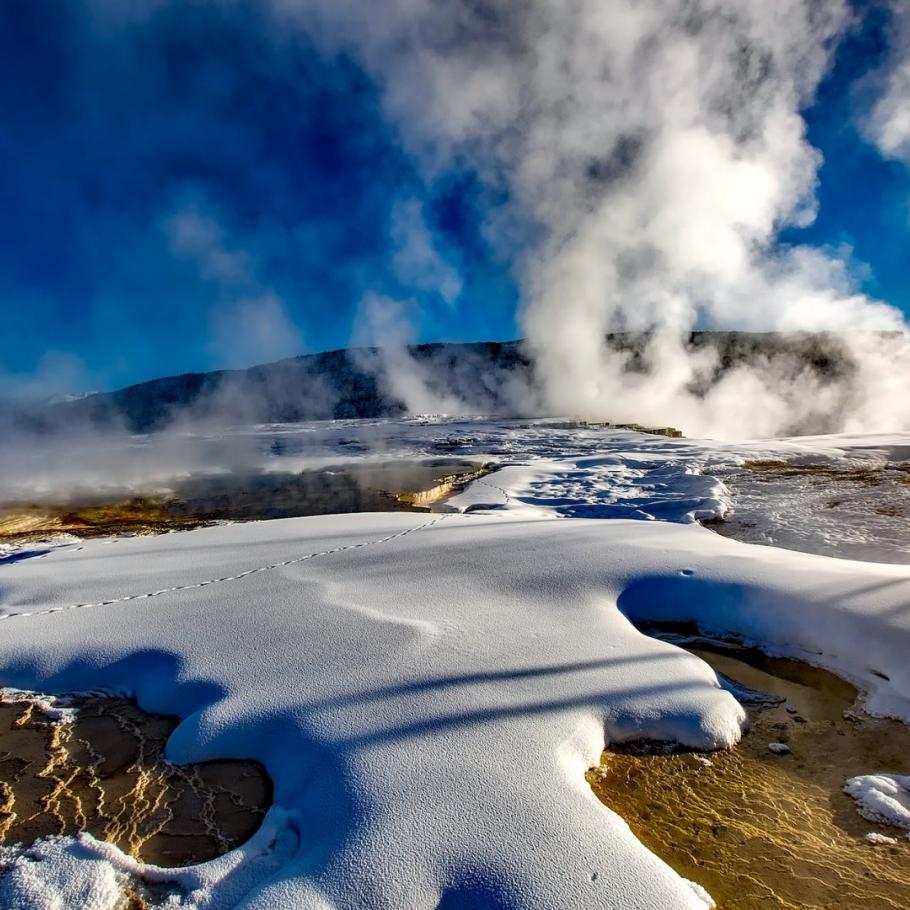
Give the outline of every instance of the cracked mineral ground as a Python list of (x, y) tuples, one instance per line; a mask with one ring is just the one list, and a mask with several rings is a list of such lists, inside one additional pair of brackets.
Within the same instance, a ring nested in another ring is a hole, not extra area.
[(243, 843), (256, 831), (272, 800), (271, 782), (262, 765), (252, 761), (225, 760), (178, 766), (164, 760), (165, 743), (178, 722), (174, 717), (144, 713), (130, 698), (92, 696), (67, 699), (71, 713), (56, 722), (31, 701), (0, 701), (0, 844), (29, 844), (46, 835), (85, 832), (116, 845), (141, 861), (171, 868), (210, 860)]

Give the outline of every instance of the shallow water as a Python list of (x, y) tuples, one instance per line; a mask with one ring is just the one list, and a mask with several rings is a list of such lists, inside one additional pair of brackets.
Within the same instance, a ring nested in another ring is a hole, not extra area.
[[(723, 910), (767, 908), (851, 908), (874, 910), (910, 907), (910, 844), (902, 832), (864, 820), (841, 788), (850, 776), (877, 771), (907, 773), (910, 768), (910, 728), (900, 723), (867, 717), (855, 706), (857, 690), (832, 674), (795, 661), (774, 659), (754, 651), (691, 648), (718, 672), (744, 686), (783, 697), (780, 705), (763, 707), (747, 706), (753, 729), (734, 750), (717, 753), (634, 754), (617, 750), (604, 751), (601, 764), (588, 773), (593, 790), (604, 803), (626, 819), (636, 836), (682, 875), (705, 886)], [(871, 846), (864, 838), (872, 830), (898, 838), (897, 846)], [(778, 756), (767, 748), (772, 741), (787, 743), (792, 753)]]
[(0, 701), (0, 844), (29, 844), (52, 833), (69, 835), (84, 831), (113, 844), (142, 861), (164, 866), (182, 866), (211, 859), (245, 842), (258, 828), (272, 800), (271, 782), (262, 765), (251, 761), (214, 761), (180, 767), (164, 761), (165, 742), (178, 723), (173, 717), (143, 713), (133, 701), (123, 698), (89, 697), (73, 699), (76, 720), (53, 723), (32, 703)]
[(242, 521), (358, 512), (423, 510), (489, 470), (478, 463), (448, 459), (350, 463), (297, 472), (235, 472), (206, 476), (194, 476), (173, 482), (166, 491), (150, 492), (138, 497), (84, 495), (63, 503), (0, 504), (0, 540), (27, 540), (51, 533), (71, 533), (84, 537), (131, 533), (152, 533), (197, 527), (219, 521)]

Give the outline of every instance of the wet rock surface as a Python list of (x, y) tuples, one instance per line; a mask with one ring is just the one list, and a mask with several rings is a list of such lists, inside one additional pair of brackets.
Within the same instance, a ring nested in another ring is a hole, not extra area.
[(28, 844), (51, 834), (72, 835), (83, 831), (113, 844), (142, 861), (163, 866), (183, 866), (212, 859), (245, 842), (258, 828), (272, 800), (271, 782), (262, 765), (251, 761), (214, 761), (180, 767), (164, 760), (165, 742), (178, 723), (174, 717), (143, 713), (132, 699), (93, 696), (68, 699), (64, 719), (56, 721), (31, 701), (0, 700), (0, 845)]
[[(828, 672), (794, 661), (770, 658), (758, 652), (721, 647), (718, 652), (690, 648), (726, 677), (747, 688), (769, 692), (778, 699), (747, 704), (753, 729), (734, 750), (704, 756), (685, 752), (643, 754), (628, 750), (606, 750), (599, 766), (589, 771), (588, 779), (597, 796), (627, 821), (637, 837), (681, 874), (705, 887), (723, 910), (754, 910), (758, 908), (860, 908), (883, 910), (910, 906), (910, 843), (901, 831), (871, 823), (858, 815), (856, 804), (841, 788), (852, 775), (883, 769), (906, 773), (910, 759), (910, 728), (897, 722), (868, 717), (853, 707), (857, 690)], [(784, 744), (789, 751), (769, 751), (769, 742)]]

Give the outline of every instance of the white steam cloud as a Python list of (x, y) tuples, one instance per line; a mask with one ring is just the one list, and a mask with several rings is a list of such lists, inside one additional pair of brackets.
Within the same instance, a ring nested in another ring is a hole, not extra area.
[(462, 282), (458, 272), (442, 255), (437, 249), (431, 232), (426, 222), (421, 203), (417, 199), (398, 200), (393, 206), (390, 219), (390, 238), (396, 249), (392, 264), (397, 277), (404, 283), (419, 290), (435, 292), (449, 307), (453, 307), (462, 289)]
[[(360, 0), (260, 0), (273, 15), (275, 47), (287, 50), (301, 34), (327, 54), (351, 56), (378, 85), (384, 111), (429, 184), (451, 167), (468, 168), (503, 201), (486, 215), (485, 237), (515, 263), (522, 299), (520, 319), (535, 368), (535, 388), (515, 391), (515, 409), (680, 426), (689, 434), (770, 435), (802, 425), (855, 431), (910, 427), (910, 349), (901, 312), (862, 293), (850, 252), (779, 243), (782, 229), (812, 223), (820, 155), (807, 140), (803, 116), (856, 14), (848, 0), (431, 0), (385, 0), (368, 9)], [(221, 287), (221, 301), (212, 315), (213, 343), (229, 364), (271, 359), (300, 351), (301, 341), (279, 296), (259, 278), (257, 266), (205, 211), (180, 211), (167, 224), (174, 252), (196, 264), (202, 278)], [(718, 369), (718, 354), (684, 344), (694, 328), (835, 333), (855, 365), (825, 377), (792, 355)], [(402, 346), (410, 339), (413, 302), (367, 294), (354, 341), (394, 343), (376, 364), (381, 380), (411, 408), (463, 409), (466, 403), (441, 397)], [(910, 11), (904, 0), (892, 0), (891, 54), (878, 78), (879, 94), (862, 126), (884, 155), (910, 163)], [(456, 307), (464, 281), (436, 246), (419, 201), (405, 198), (391, 208), (388, 233), (397, 250), (391, 263), (402, 283)], [(164, 0), (138, 6), (90, 0), (98, 30), (114, 30), (174, 3)], [(618, 353), (604, 341), (609, 332), (650, 332), (644, 356)], [(234, 0), (212, 0), (229, 11), (241, 8)]]
[(49, 350), (44, 353), (34, 367), (27, 372), (8, 370), (0, 361), (0, 388), (3, 398), (8, 401), (63, 400), (74, 397), (73, 393), (84, 394), (90, 390), (93, 379), (84, 363), (75, 355), (69, 352), (54, 350)]
[(259, 279), (256, 260), (244, 249), (230, 240), (215, 217), (195, 203), (181, 205), (162, 222), (172, 254), (195, 265), (202, 280), (212, 283), (218, 290), (218, 300), (210, 310), (210, 348), (220, 363), (228, 367), (241, 367), (300, 354), (304, 348), (303, 338), (278, 294)]
[[(403, 300), (372, 292), (364, 295), (358, 307), (352, 338), (354, 360), (358, 367), (374, 375), (384, 396), (402, 402), (408, 413), (463, 413), (467, 404), (459, 398), (440, 390), (440, 384), (434, 380), (432, 363), (421, 363), (411, 356), (408, 348), (418, 340), (415, 323), (419, 321), (419, 307), (414, 299)], [(438, 249), (419, 200), (410, 198), (395, 200), (389, 216), (389, 239), (395, 251), (391, 263), (394, 274), (402, 286), (436, 295), (448, 309), (454, 310), (463, 287), (460, 275)]]
[[(468, 162), (487, 183), (506, 189), (509, 201), (489, 218), (489, 237), (507, 248), (514, 224), (529, 224), (521, 257), (522, 321), (536, 365), (543, 409), (591, 417), (682, 424), (688, 433), (769, 434), (824, 414), (844, 429), (878, 429), (910, 425), (910, 391), (894, 379), (895, 365), (910, 362), (905, 338), (871, 335), (869, 330), (905, 331), (901, 312), (858, 291), (848, 253), (776, 243), (782, 228), (812, 222), (819, 155), (807, 141), (801, 111), (811, 100), (853, 15), (847, 0), (636, 0), (577, 0), (567, 3), (472, 0), (440, 4), (425, 0), (389, 0), (379, 15), (367, 16), (355, 0), (274, 0), (278, 14), (320, 39), (327, 51), (353, 53), (382, 88), (385, 108), (430, 179), (451, 161)], [(715, 368), (708, 354), (691, 355), (681, 340), (693, 328), (840, 332), (858, 367), (836, 388), (790, 362), (732, 370), (707, 393), (690, 390)], [(869, 122), (883, 149), (893, 155), (906, 148), (905, 66), (894, 66), (887, 91)], [(611, 331), (655, 332), (645, 358), (651, 371), (634, 375), (603, 339)]]
[(882, 82), (880, 94), (865, 123), (866, 133), (886, 157), (901, 160), (910, 166), (910, 6), (903, 0), (891, 0), (890, 11), (892, 15), (890, 48), (888, 58), (881, 73), (877, 74)]
[[(407, 352), (420, 318), (413, 300), (365, 294), (353, 343), (384, 348), (360, 353), (386, 394), (402, 400), (411, 412), (479, 412), (489, 400), (508, 401), (514, 411), (678, 426), (690, 435), (767, 436), (800, 427), (858, 431), (910, 429), (910, 346), (901, 312), (860, 292), (850, 251), (780, 244), (782, 229), (812, 223), (820, 156), (808, 143), (803, 115), (855, 15), (846, 0), (385, 0), (370, 9), (359, 0), (261, 0), (275, 15), (275, 47), (285, 47), (303, 32), (328, 55), (349, 54), (378, 85), (386, 113), (429, 184), (453, 167), (473, 170), (501, 203), (486, 215), (485, 236), (502, 256), (514, 259), (522, 293), (521, 317), (536, 380), (468, 363), (461, 375), (479, 388), (476, 400), (449, 394), (432, 359), (417, 360)], [(199, 199), (189, 199), (161, 223), (173, 253), (216, 289), (210, 341), (224, 363), (238, 366), (299, 353), (303, 342), (258, 258)], [(202, 396), (160, 447), (162, 471), (211, 462), (179, 434), (214, 417), (256, 421), (262, 401), (288, 421), (333, 414), (334, 390), (307, 376), (307, 414), (300, 412), (301, 375), (290, 365), (255, 386), (224, 384)], [(458, 307), (464, 279), (433, 237), (420, 201), (406, 197), (391, 206), (388, 233), (396, 249), (391, 264), (402, 286), (437, 297), (447, 309)], [(889, 57), (872, 81), (879, 91), (861, 126), (883, 155), (910, 163), (910, 5), (893, 0)], [(852, 363), (827, 373), (814, 369), (798, 351), (720, 365), (718, 350), (684, 343), (693, 328), (833, 333)], [(133, 482), (135, 470), (72, 455), (61, 446), (60, 457), (38, 472), (49, 486), (61, 475), (73, 483), (102, 469), (115, 483)], [(175, 1), (159, 0), (143, 5), (91, 0), (99, 29), (113, 31)], [(51, 354), (26, 394), (51, 395), (61, 374), (82, 385), (80, 364)], [(648, 332), (645, 348), (621, 353), (605, 342), (609, 332)], [(36, 473), (31, 447), (22, 447), (19, 462), (5, 461), (4, 482)], [(135, 469), (142, 478), (157, 476), (158, 456)], [(0, 382), (15, 389), (24, 378), (0, 371)], [(243, 465), (259, 454), (245, 451), (229, 457)]]

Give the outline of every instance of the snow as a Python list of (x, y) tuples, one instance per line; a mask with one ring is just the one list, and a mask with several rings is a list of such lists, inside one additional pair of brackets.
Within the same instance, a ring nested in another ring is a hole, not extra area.
[(882, 845), (887, 846), (895, 846), (899, 843), (897, 839), (877, 832), (868, 832), (865, 836), (865, 840), (870, 844), (876, 846)]
[(77, 709), (71, 706), (70, 699), (64, 696), (59, 697), (28, 691), (24, 691), (9, 687), (0, 687), (0, 702), (13, 703), (17, 702), (30, 704), (42, 714), (51, 723), (73, 722), (77, 713)]
[[(281, 888), (264, 881), (250, 907), (317, 907), (311, 891), (332, 907), (435, 907), (444, 897), (477, 906), (490, 888), (509, 896), (507, 905), (697, 907), (691, 888), (636, 842), (624, 823), (601, 806), (584, 783), (583, 771), (598, 761), (605, 737), (669, 739), (708, 749), (737, 740), (745, 714), (702, 661), (639, 634), (616, 609), (605, 573), (634, 557), (634, 544), (626, 541), (616, 557), (610, 535), (621, 523), (494, 516), (450, 515), (428, 520), (409, 514), (332, 516), (226, 526), (154, 538), (86, 542), (80, 551), (56, 550), (45, 560), (15, 563), (4, 577), (5, 611), (0, 655), (7, 679), (20, 687), (65, 690), (126, 684), (148, 710), (177, 712), (185, 718), (169, 742), (169, 759), (182, 762), (245, 756), (263, 761), (275, 781), (275, 801), (291, 813), (302, 835), (299, 852), (280, 876)], [(623, 522), (642, 532), (658, 523)], [(95, 606), (46, 613), (75, 603)]]
[(73, 838), (61, 839), (52, 837), (37, 843), (32, 849), (21, 851), (0, 848), (0, 864), (11, 859), (11, 869), (0, 880), (0, 905), (7, 910), (58, 910), (69, 907), (80, 907), (89, 910), (114, 910), (121, 897), (124, 878), (112, 864)]
[(694, 892), (697, 898), (701, 901), (702, 905), (710, 910), (716, 906), (714, 901), (706, 890), (699, 884), (687, 880), (686, 882)]
[(507, 466), (493, 478), (450, 500), (449, 505), (454, 508), (507, 507), (511, 504), (544, 508), (562, 517), (633, 518), (651, 520), (659, 519), (688, 522), (723, 517), (731, 508), (729, 495), (723, 484), (715, 478), (704, 475), (688, 464), (681, 465), (617, 454), (608, 456), (591, 456), (581, 458), (537, 461), (531, 466)]
[(910, 831), (910, 777), (893, 774), (871, 774), (854, 777), (848, 780), (844, 788), (845, 792), (857, 801), (859, 813), (868, 820)]
[(164, 869), (140, 863), (114, 847), (85, 834), (74, 837), (51, 837), (40, 840), (32, 847), (0, 847), (0, 870), (5, 864), (12, 870), (0, 879), (0, 906), (7, 910), (121, 910), (124, 890), (131, 886), (150, 886), (162, 894), (161, 907), (188, 910), (195, 907), (224, 908), (242, 907), (248, 893), (264, 879), (275, 875), (300, 847), (293, 816), (275, 807), (267, 815), (256, 834), (240, 847), (210, 862), (181, 869)]
[[(402, 513), (324, 516), (220, 526), (149, 538), (95, 540), (0, 564), (0, 678), (9, 687), (54, 693), (104, 688), (132, 691), (146, 710), (179, 715), (181, 721), (168, 743), (168, 759), (182, 763), (234, 757), (263, 761), (275, 784), (275, 804), (257, 837), (224, 857), (188, 870), (154, 870), (86, 837), (45, 842), (40, 864), (24, 852), (0, 856), (14, 870), (1, 879), (23, 910), (55, 905), (105, 908), (109, 889), (127, 875), (173, 889), (168, 906), (197, 910), (331, 908), (702, 908), (711, 900), (644, 848), (621, 819), (598, 802), (583, 778), (607, 742), (652, 738), (710, 751), (736, 743), (746, 723), (745, 711), (704, 662), (674, 646), (638, 633), (633, 621), (695, 621), (709, 634), (730, 634), (838, 671), (866, 690), (868, 709), (910, 720), (910, 568), (797, 553), (724, 539), (694, 522), (730, 508), (729, 491), (707, 469), (750, 457), (749, 448), (608, 431), (477, 421), (368, 422), (360, 429), (397, 457), (439, 454), (439, 447), (505, 464), (430, 516)], [(324, 427), (313, 458), (328, 458), (357, 429)], [(842, 451), (834, 439), (762, 446)], [(90, 886), (95, 905), (68, 889)]]

